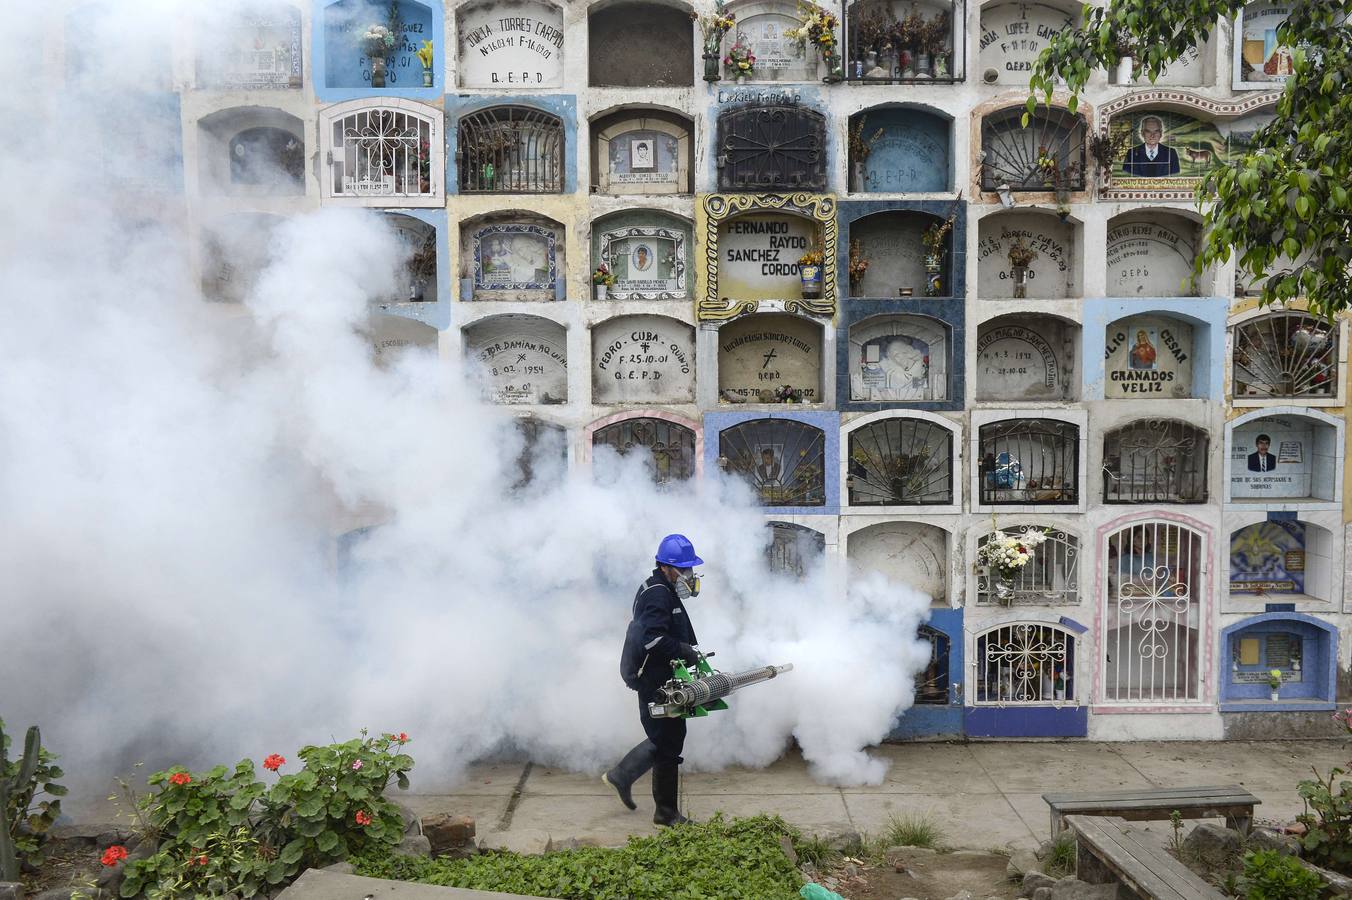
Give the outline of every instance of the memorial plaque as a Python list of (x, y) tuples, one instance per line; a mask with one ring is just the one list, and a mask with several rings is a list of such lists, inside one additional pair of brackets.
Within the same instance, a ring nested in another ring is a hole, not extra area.
[(936, 606), (947, 606), (948, 556), (946, 532), (936, 527), (914, 522), (888, 522), (863, 529), (848, 535), (847, 554), (851, 563), (863, 570), (879, 572), (894, 582), (929, 595)]
[(850, 399), (856, 401), (923, 401), (948, 399), (948, 337), (943, 327), (932, 320), (914, 316), (895, 316), (866, 320), (851, 327), (849, 333)]
[(1234, 119), (1203, 120), (1187, 114), (1166, 110), (1138, 108), (1112, 117), (1108, 128), (1114, 136), (1127, 138), (1128, 148), (1123, 157), (1113, 163), (1112, 191), (1192, 191), (1214, 162), (1233, 159), (1246, 152), (1254, 133), (1273, 118), (1271, 112), (1256, 112)]
[(477, 229), (473, 239), (474, 284), (475, 290), (542, 290), (553, 291), (557, 273), (555, 251), (556, 237), (553, 231), (537, 225), (525, 224), (496, 224)]
[(1105, 399), (1169, 399), (1190, 397), (1192, 389), (1193, 330), (1191, 325), (1180, 321), (1161, 317), (1133, 317), (1110, 324), (1105, 351)]
[(865, 190), (871, 192), (910, 193), (947, 191), (950, 178), (950, 136), (951, 124), (936, 116), (915, 110), (885, 110), (870, 112), (863, 117), (862, 139), (872, 141), (870, 154), (864, 164)]
[(372, 313), (369, 326), (369, 333), (376, 363), (381, 366), (392, 365), (403, 352), (422, 352), (435, 355), (438, 347), (438, 332), (436, 328), (421, 322), (400, 316)]
[(786, 315), (753, 315), (740, 318), (722, 327), (719, 332), (719, 398), (725, 402), (777, 402), (777, 395), (789, 389), (799, 393), (801, 402), (820, 402), (821, 380), (821, 332), (811, 322)]
[(1277, 44), (1277, 31), (1290, 15), (1291, 7), (1287, 4), (1256, 2), (1245, 5), (1241, 19), (1241, 33), (1236, 40), (1238, 76), (1241, 83), (1280, 87), (1294, 71), (1294, 58), (1290, 48)]
[[(362, 45), (362, 35), (373, 25), (389, 26), (390, 3), (369, 3), (364, 0), (340, 0), (323, 8), (325, 55), (325, 87), (371, 89), (371, 62)], [(423, 67), (416, 54), (425, 39), (435, 41), (431, 7), (412, 0), (396, 0), (400, 31), (395, 47), (386, 60), (386, 89), (401, 89), (422, 88)]]
[(787, 33), (798, 28), (801, 22), (792, 14), (764, 13), (739, 19), (735, 32), (726, 36), (723, 43), (724, 56), (739, 35), (749, 45), (756, 60), (751, 81), (816, 81), (816, 54), (802, 51)]
[[(1259, 499), (1312, 498), (1313, 470), (1316, 459), (1314, 452), (1314, 424), (1299, 418), (1274, 417), (1249, 422), (1233, 430), (1231, 450), (1231, 499)], [(1323, 457), (1331, 467), (1332, 457)]]
[(301, 15), (299, 9), (282, 3), (244, 8), (225, 22), (213, 22), (199, 33), (202, 45), (199, 57), (199, 83), (206, 89), (239, 90), (296, 89), (302, 87), (302, 56)]
[(686, 403), (694, 400), (694, 329), (674, 319), (658, 316), (626, 316), (607, 320), (592, 329), (593, 363), (593, 402), (602, 404), (621, 403)]
[(1195, 232), (1190, 228), (1186, 233), (1175, 230), (1178, 226), (1139, 221), (1112, 226), (1107, 234), (1107, 295), (1111, 297), (1165, 297), (1196, 296), (1196, 290), (1188, 283), (1192, 276), (1195, 251)]
[(783, 215), (748, 215), (729, 220), (719, 226), (718, 246), (720, 259), (718, 268), (719, 290), (722, 295), (736, 300), (798, 298), (802, 291), (798, 262), (799, 257), (816, 242), (816, 228), (813, 222), (799, 217)]
[(1280, 520), (1260, 522), (1238, 530), (1230, 538), (1230, 593), (1304, 593), (1304, 560), (1306, 541), (1306, 525), (1297, 521)]
[(567, 402), (567, 366), (566, 333), (562, 326), (534, 316), (504, 315), (485, 320), (467, 328), (465, 342), (467, 355), (478, 363), (488, 399), (499, 404), (554, 404)]
[(1035, 326), (1019, 324), (1003, 324), (981, 328), (977, 348), (978, 357), (977, 364), (978, 394), (982, 399), (1058, 399), (1064, 396), (1065, 388), (1057, 352), (1044, 336), (1045, 331)]
[[(1203, 50), (1197, 46), (1190, 46), (1178, 59), (1168, 64), (1154, 82), (1152, 86), (1199, 86), (1205, 83), (1204, 59)], [(1149, 79), (1142, 77), (1136, 82), (1151, 87)], [(1209, 42), (1202, 44), (1210, 52)]]
[(646, 192), (658, 193), (679, 192), (684, 182), (684, 167), (682, 163), (682, 140), (674, 135), (660, 131), (638, 129), (619, 134), (608, 142), (608, 189), (620, 186), (639, 186)]
[(1009, 260), (1009, 248), (1017, 241), (1037, 254), (1028, 268), (1025, 286), (1026, 298), (1059, 299), (1071, 296), (1072, 268), (1074, 241), (1074, 227), (1049, 216), (1016, 214), (993, 215), (982, 219), (979, 226), (978, 261), (978, 288), (980, 296), (987, 299), (1014, 298), (1014, 270)]
[(981, 12), (981, 28), (979, 65), (984, 83), (1007, 85), (1025, 85), (1029, 83), (1033, 65), (1050, 38), (1065, 28), (1075, 28), (1076, 18), (1055, 7), (1040, 3), (1004, 3), (984, 7)]
[(676, 228), (636, 226), (601, 233), (600, 260), (608, 266), (617, 281), (608, 290), (607, 296), (617, 300), (640, 299), (654, 300), (684, 298), (688, 296), (686, 279), (685, 232)]
[(459, 14), (459, 82), (462, 87), (483, 88), (524, 88), (558, 86), (562, 80), (563, 46), (564, 36), (562, 10), (544, 3), (520, 2), (498, 2), (465, 9)]

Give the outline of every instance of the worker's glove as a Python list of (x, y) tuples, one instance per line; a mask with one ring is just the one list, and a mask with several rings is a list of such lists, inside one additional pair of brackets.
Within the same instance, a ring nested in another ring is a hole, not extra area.
[(682, 643), (679, 646), (679, 656), (686, 662), (688, 666), (693, 667), (697, 665), (699, 660), (699, 654), (696, 648), (690, 644)]

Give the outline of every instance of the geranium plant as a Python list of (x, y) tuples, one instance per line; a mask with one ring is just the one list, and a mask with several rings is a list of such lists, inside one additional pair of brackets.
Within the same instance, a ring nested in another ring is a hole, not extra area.
[(735, 77), (748, 77), (753, 74), (756, 58), (744, 36), (739, 33), (737, 38), (722, 62)]

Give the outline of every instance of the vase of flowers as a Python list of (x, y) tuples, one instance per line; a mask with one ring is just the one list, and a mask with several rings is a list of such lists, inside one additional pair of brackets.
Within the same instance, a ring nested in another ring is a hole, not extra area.
[(820, 247), (814, 247), (803, 254), (798, 260), (802, 293), (803, 298), (815, 298), (821, 296), (823, 279), (822, 269), (823, 265), (823, 253)]
[(1282, 674), (1280, 669), (1271, 669), (1268, 673), (1268, 684), (1270, 691), (1270, 700), (1275, 702), (1279, 700), (1279, 692), (1282, 685)]
[(869, 259), (864, 256), (859, 238), (852, 238), (849, 247), (848, 276), (851, 291), (853, 295), (859, 290), (870, 263)]
[(874, 144), (884, 135), (884, 129), (880, 127), (871, 136), (865, 137), (867, 115), (861, 115), (853, 128), (849, 131), (849, 155), (851, 171), (851, 183), (850, 190), (854, 192), (862, 192), (866, 190), (866, 163)]
[(385, 25), (377, 24), (368, 27), (361, 39), (362, 49), (371, 62), (371, 87), (386, 87), (386, 68), (387, 58), (394, 48), (396, 35)]
[(835, 14), (815, 4), (799, 5), (798, 12), (799, 27), (786, 32), (786, 36), (797, 43), (801, 54), (810, 46), (816, 48), (822, 60), (826, 62), (829, 75), (836, 64), (836, 52), (837, 46), (836, 31), (839, 25), (839, 21)]
[[(926, 31), (925, 18), (913, 4), (910, 12), (896, 24), (894, 34), (895, 45), (901, 50), (902, 77), (906, 79), (914, 79), (921, 76), (921, 67), (920, 55), (923, 51)], [(926, 59), (923, 67), (926, 72), (929, 66)]]
[(1054, 700), (1059, 701), (1065, 700), (1066, 690), (1066, 684), (1065, 671), (1062, 669), (1055, 669), (1053, 673), (1053, 696)]
[(1016, 237), (1008, 252), (1008, 258), (1012, 268), (1013, 290), (1014, 299), (1022, 299), (1026, 297), (1026, 285), (1029, 274), (1029, 266), (1039, 255), (1024, 243), (1021, 237)]
[(734, 43), (723, 60), (724, 66), (735, 78), (738, 84), (741, 84), (754, 73), (756, 58), (744, 36), (739, 33)]
[(925, 296), (940, 296), (942, 291), (942, 267), (948, 235), (951, 229), (954, 219), (951, 214), (947, 220), (928, 226), (922, 235), (922, 242), (925, 248), (924, 261), (926, 275)]
[(607, 299), (609, 287), (615, 283), (616, 279), (605, 263), (600, 263), (592, 274), (592, 282), (594, 289), (594, 298), (598, 301), (603, 301)]
[(415, 54), (423, 67), (423, 87), (434, 87), (433, 74), (433, 65), (434, 59), (433, 42), (429, 40), (424, 40), (421, 45), (420, 49)]
[(1036, 550), (1047, 538), (1044, 530), (1029, 527), (1016, 534), (996, 529), (978, 549), (977, 558), (978, 565), (984, 567), (994, 578), (992, 586), (1001, 605), (1009, 605), (1014, 595), (1013, 581), (1034, 557)]
[(719, 63), (723, 38), (735, 25), (735, 15), (724, 10), (723, 0), (716, 0), (713, 13), (709, 15), (691, 14), (700, 27), (702, 38), (704, 69), (704, 81), (712, 83), (720, 80)]

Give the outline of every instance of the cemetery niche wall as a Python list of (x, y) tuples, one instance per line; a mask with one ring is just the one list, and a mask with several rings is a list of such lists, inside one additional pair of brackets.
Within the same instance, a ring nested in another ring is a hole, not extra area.
[[(779, 300), (787, 312), (831, 316), (836, 312), (837, 229), (835, 200), (829, 196), (801, 194), (712, 194), (704, 196), (696, 211), (696, 233), (703, 247), (703, 259), (697, 267), (697, 315), (702, 320), (725, 320), (758, 309), (762, 300)], [(820, 293), (804, 290), (798, 261), (805, 249), (818, 248), (822, 254)]]
[(1333, 588), (1333, 533), (1317, 524), (1296, 519), (1296, 513), (1276, 513), (1263, 520), (1235, 530), (1230, 537), (1229, 572), (1229, 594), (1231, 598), (1255, 600), (1272, 599), (1323, 603), (1339, 599)]
[[(723, 39), (720, 56), (726, 58), (730, 49), (739, 41), (755, 56), (755, 65), (747, 80), (753, 82), (796, 82), (817, 81), (819, 77), (818, 55), (815, 49), (802, 49), (788, 34), (801, 26), (797, 5), (783, 0), (750, 0), (728, 4), (728, 11), (736, 17), (736, 25)], [(725, 66), (724, 76), (731, 81), (735, 74)], [(687, 53), (687, 59), (693, 58), (693, 53)]]
[(435, 226), (409, 215), (386, 213), (385, 220), (395, 231), (400, 242), (405, 261), (397, 276), (397, 286), (395, 295), (387, 299), (393, 303), (435, 303), (438, 299), (438, 234)]
[(565, 190), (565, 158), (566, 134), (561, 117), (545, 110), (523, 105), (485, 107), (463, 113), (458, 123), (455, 156), (458, 188), (461, 193), (561, 193)]
[(508, 314), (485, 318), (466, 327), (463, 332), (466, 357), (477, 364), (476, 371), (488, 401), (500, 404), (563, 404), (568, 400), (566, 330), (562, 325), (537, 316)]
[(1184, 216), (1163, 213), (1135, 212), (1115, 217), (1109, 222), (1106, 251), (1107, 276), (1106, 295), (1112, 297), (1165, 297), (1198, 296), (1205, 284), (1192, 281), (1199, 226)]
[(302, 88), (303, 78), (301, 14), (299, 9), (286, 3), (262, 2), (237, 11), (232, 10), (221, 15), (209, 15), (198, 29), (197, 82), (199, 88), (209, 90), (281, 90)]
[(605, 452), (613, 452), (622, 458), (635, 454), (641, 457), (648, 475), (655, 484), (666, 485), (686, 481), (698, 475), (699, 439), (694, 429), (671, 418), (643, 415), (628, 417), (611, 417), (589, 428), (594, 473), (605, 480)]
[(439, 206), (443, 204), (444, 151), (441, 128), (442, 114), (436, 107), (392, 97), (382, 101), (350, 101), (325, 108), (320, 112), (319, 131), (321, 144), (320, 177), (323, 199), (360, 206)]
[(1055, 317), (1039, 315), (1010, 315), (987, 321), (978, 328), (976, 371), (977, 401), (1005, 401), (1072, 400), (1077, 395), (1079, 382), (1076, 373), (1079, 325)]
[(1051, 191), (1058, 193), (1058, 208), (1063, 202), (1068, 205), (1070, 192), (1085, 190), (1085, 157), (1086, 127), (1083, 117), (1060, 107), (1039, 105), (1031, 115), (1029, 125), (1024, 127), (1021, 120), (1027, 108), (1021, 103), (986, 114), (980, 121), (980, 189), (987, 192), (1014, 191), (1026, 192)]
[(923, 316), (896, 314), (874, 316), (851, 325), (848, 330), (849, 398), (853, 401), (895, 402), (945, 400), (949, 397), (949, 360), (951, 352), (951, 329), (943, 322)]
[(1341, 502), (1341, 486), (1343, 429), (1340, 419), (1316, 411), (1285, 408), (1240, 417), (1227, 425), (1229, 474), (1228, 499), (1233, 502), (1286, 503)]
[(694, 331), (692, 327), (672, 318), (645, 315), (616, 317), (597, 324), (592, 330), (592, 370), (593, 404), (637, 403), (668, 404), (693, 402), (695, 385), (694, 362)]
[(199, 264), (201, 272), (201, 286), (204, 298), (212, 301), (238, 303), (244, 301), (255, 286), (259, 274), (270, 261), (276, 228), (284, 221), (283, 217), (262, 213), (234, 213), (220, 218), (203, 227)]
[(612, 4), (592, 7), (588, 16), (589, 83), (593, 86), (641, 87), (646, 86), (690, 86), (694, 80), (694, 30), (688, 8), (639, 0), (620, 0)]
[(935, 0), (853, 0), (846, 9), (846, 78), (852, 82), (901, 83), (954, 83), (964, 80), (966, 71), (966, 3)]
[(565, 282), (565, 243), (563, 226), (549, 219), (524, 213), (493, 215), (467, 220), (462, 224), (460, 257), (466, 270), (462, 275), (461, 300), (533, 301), (562, 300)]
[(198, 121), (199, 191), (205, 194), (223, 194), (239, 196), (302, 195), (305, 189), (305, 161), (304, 127), (301, 119), (277, 109), (260, 107), (236, 107), (209, 114)]
[[(423, 64), (416, 55), (425, 40), (433, 42), (435, 59), (441, 59), (442, 27), (440, 9), (414, 0), (338, 0), (324, 6), (320, 14), (323, 48), (321, 85), (325, 88), (366, 91), (381, 90), (415, 93), (435, 89), (436, 79), (433, 70), (433, 86), (426, 83)], [(373, 55), (365, 35), (376, 26), (384, 27), (393, 37), (393, 48), (387, 39), (384, 55)]]
[(1306, 401), (1335, 400), (1339, 393), (1340, 327), (1303, 312), (1280, 311), (1262, 314), (1235, 324), (1232, 329), (1232, 398), (1237, 406), (1247, 401), (1287, 399)]
[(887, 193), (944, 192), (950, 190), (952, 163), (951, 156), (952, 120), (924, 109), (887, 106), (871, 108), (850, 117), (850, 192)]
[(825, 535), (806, 526), (783, 522), (770, 522), (766, 525), (768, 536), (765, 551), (766, 564), (771, 572), (797, 580), (804, 578), (821, 562), (825, 555)]
[(687, 117), (659, 109), (624, 109), (592, 121), (591, 171), (595, 180), (593, 188), (600, 193), (618, 195), (647, 194), (679, 194), (692, 192), (691, 160), (693, 125)]
[(722, 326), (718, 332), (718, 386), (720, 403), (822, 403), (822, 331), (820, 326), (810, 320), (786, 314), (758, 314), (739, 318)]
[(746, 420), (719, 430), (716, 449), (718, 466), (727, 473), (744, 479), (759, 499), (761, 506), (774, 508), (827, 507), (826, 435), (821, 427), (791, 418), (760, 418)]
[[(890, 210), (867, 214), (848, 223), (848, 235), (851, 251), (869, 262), (862, 278), (849, 281), (851, 299), (911, 297), (925, 297), (929, 294), (931, 273), (927, 268), (927, 249), (923, 239), (926, 229), (942, 224), (943, 219), (930, 213), (910, 210)], [(951, 252), (944, 252), (938, 273), (940, 296), (951, 296), (954, 283)]]
[[(1338, 632), (1336, 626), (1311, 616), (1288, 612), (1271, 612), (1250, 617), (1225, 628), (1221, 634), (1221, 712), (1245, 712), (1334, 709), (1338, 670), (1337, 659)], [(1281, 684), (1276, 701), (1272, 700), (1268, 677), (1273, 670), (1279, 671)], [(1289, 726), (1283, 733), (1291, 734)]]
[(562, 8), (549, 3), (514, 0), (466, 5), (457, 12), (458, 80), (459, 87), (498, 90), (556, 87), (562, 84), (565, 33)]
[(882, 507), (950, 506), (955, 503), (954, 476), (954, 428), (941, 419), (874, 414), (849, 425), (844, 466), (848, 505), (854, 507)]
[(1105, 352), (1105, 399), (1180, 399), (1194, 396), (1193, 385), (1194, 327), (1183, 320), (1161, 316), (1146, 315), (1126, 317), (1108, 325)]
[(826, 119), (822, 113), (804, 106), (786, 103), (740, 105), (720, 112), (717, 121), (716, 158), (719, 191), (823, 191), (826, 187)]
[(1272, 120), (1272, 95), (1254, 95), (1234, 102), (1205, 99), (1177, 90), (1153, 90), (1140, 92), (1104, 105), (1100, 111), (1102, 135), (1125, 142), (1127, 150), (1111, 164), (1111, 184), (1100, 193), (1103, 199), (1125, 200), (1140, 199), (1194, 200), (1194, 189), (1214, 160), (1229, 161), (1245, 154), (1255, 132)]
[(1083, 273), (1077, 252), (1077, 225), (1061, 220), (1052, 214), (1029, 211), (1017, 211), (991, 214), (981, 217), (978, 226), (978, 293), (982, 299), (1062, 299), (1079, 296)]
[(938, 526), (917, 522), (894, 521), (872, 524), (849, 534), (847, 538), (847, 559), (855, 569), (880, 573), (893, 582), (930, 597), (932, 607), (949, 607), (949, 533)]
[(982, 83), (1002, 85), (1028, 85), (1034, 63), (1051, 38), (1064, 29), (1077, 27), (1080, 17), (1078, 10), (1072, 11), (1050, 3), (1024, 2), (990, 3), (981, 7), (978, 69)]
[(606, 297), (611, 300), (663, 300), (688, 299), (691, 294), (688, 267), (691, 227), (688, 223), (672, 215), (647, 210), (631, 210), (607, 216), (592, 223), (592, 267), (605, 264), (616, 280), (607, 288)]
[(1234, 52), (1233, 85), (1234, 89), (1278, 89), (1294, 72), (1294, 56), (1291, 49), (1278, 43), (1277, 32), (1286, 21), (1291, 11), (1290, 4), (1259, 1), (1247, 4), (1235, 19), (1233, 48)]

